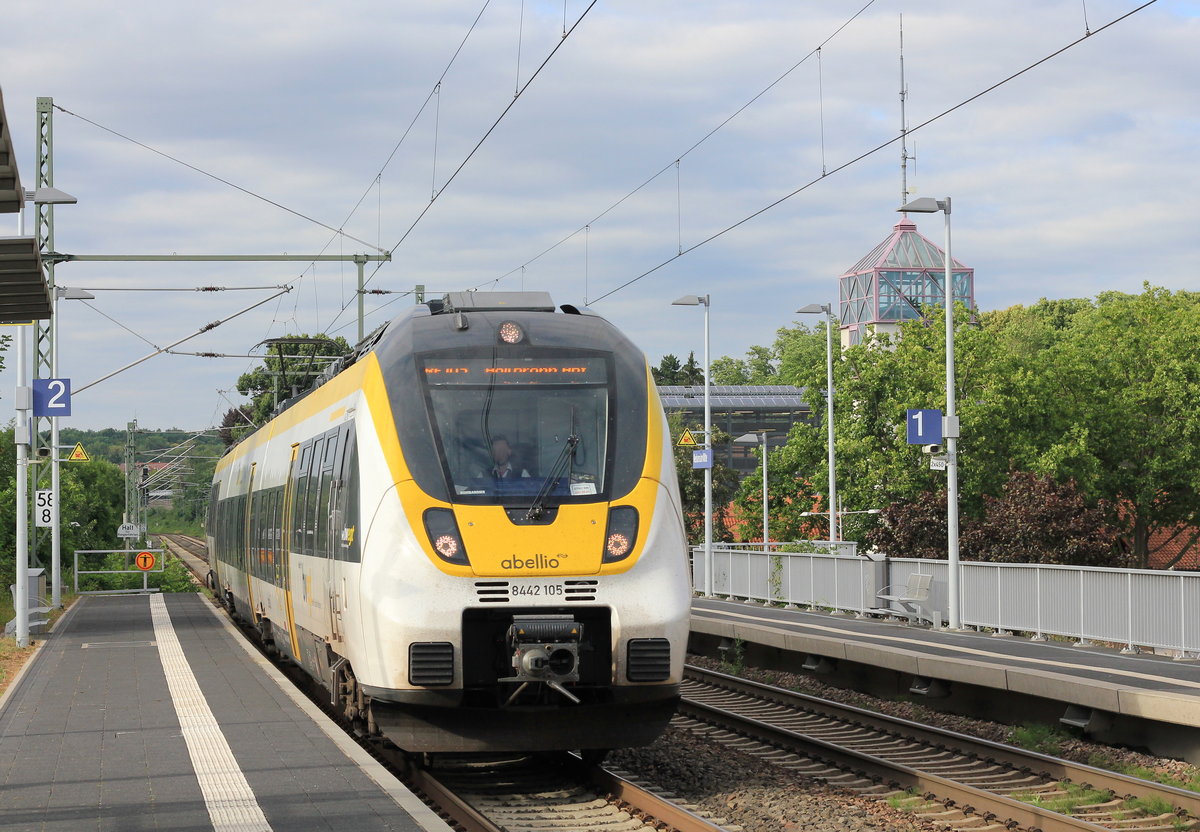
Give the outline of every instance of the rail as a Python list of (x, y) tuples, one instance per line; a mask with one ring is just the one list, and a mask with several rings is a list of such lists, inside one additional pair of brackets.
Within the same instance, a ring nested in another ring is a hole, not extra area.
[[(681, 713), (688, 717), (804, 754), (812, 760), (856, 773), (859, 777), (937, 797), (947, 808), (998, 819), (1005, 824), (1027, 829), (1066, 830), (1193, 828), (1200, 808), (1200, 794), (1001, 744), (690, 666), (686, 670)], [(1065, 797), (1066, 813), (1049, 808)]]

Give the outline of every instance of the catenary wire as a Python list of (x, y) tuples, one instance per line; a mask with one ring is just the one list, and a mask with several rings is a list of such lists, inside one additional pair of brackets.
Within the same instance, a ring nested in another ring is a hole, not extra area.
[(673, 167), (677, 167), (681, 161), (696, 150), (794, 72), (827, 45), (877, 1), (869, 0), (864, 5), (842, 23), (815, 47), (693, 144), (656, 172), (587, 222), (519, 266), (512, 269), (499, 277), (477, 284), (476, 289), (488, 284), (495, 284), (532, 264), (569, 241), (644, 189)]
[[(596, 303), (605, 299), (665, 267), (671, 263), (713, 241), (788, 200), (823, 180), (867, 158), (901, 140), (903, 133), (868, 150), (813, 179), (772, 202), (654, 266), (604, 294), (590, 301)], [(1142, 4), (1095, 30), (1073, 41), (1044, 57), (911, 128), (906, 133), (911, 134), (939, 120), (1041, 65), (1157, 2), (1157, 0), (1148, 0)]]
[[(405, 241), (440, 197), (444, 194), (448, 186), (453, 182), (520, 99), (578, 27), (599, 0), (591, 0), (560, 40), (543, 60), (504, 108), (500, 114), (455, 169), (387, 253), (393, 254)], [(351, 302), (346, 302), (324, 330), (327, 334), (340, 317), (349, 307)], [(372, 281), (384, 264), (380, 260), (363, 283), (364, 288)]]
[(236, 184), (224, 178), (120, 132), (54, 103), (55, 109), (79, 119), (99, 129), (125, 140), (207, 177), (226, 185), (240, 192), (278, 208), (286, 212), (333, 232), (337, 235), (351, 239), (379, 252), (384, 251), (369, 243), (343, 231), (249, 189)]

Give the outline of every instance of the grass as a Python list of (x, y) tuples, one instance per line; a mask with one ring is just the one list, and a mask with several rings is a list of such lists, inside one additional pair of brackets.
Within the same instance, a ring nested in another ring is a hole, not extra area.
[(916, 805), (912, 799), (919, 796), (919, 790), (914, 787), (911, 787), (902, 793), (889, 796), (886, 801), (891, 808), (901, 811), (913, 811)]
[(0, 638), (0, 695), (2, 695), (21, 668), (34, 651), (34, 647), (18, 648), (14, 639), (8, 638)]
[(1023, 802), (1062, 814), (1072, 814), (1078, 807), (1104, 802), (1111, 800), (1112, 796), (1110, 792), (1084, 788), (1076, 784), (1068, 783), (1058, 783), (1059, 787), (1068, 793), (1064, 796), (1058, 796), (1051, 799), (1045, 799), (1045, 795), (1036, 792), (1013, 794), (1014, 798)]
[(720, 663), (720, 671), (730, 675), (741, 675), (744, 669), (745, 649), (745, 642), (740, 638), (735, 638), (730, 649), (723, 651), (723, 656)]
[(1177, 777), (1140, 766), (1127, 765), (1104, 754), (1094, 754), (1088, 760), (1088, 764), (1097, 767), (1119, 772), (1126, 775), (1191, 791), (1200, 793), (1200, 770), (1194, 767), (1190, 768), (1190, 776), (1184, 777)]
[(1059, 757), (1064, 741), (1070, 739), (1071, 735), (1063, 730), (1056, 727), (1043, 724), (1027, 723), (1016, 727), (1013, 731), (1011, 739), (1012, 744), (1040, 753)]

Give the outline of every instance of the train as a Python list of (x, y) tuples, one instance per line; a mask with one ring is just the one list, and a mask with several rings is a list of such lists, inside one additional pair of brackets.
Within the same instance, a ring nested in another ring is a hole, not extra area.
[(583, 306), (557, 306), (544, 292), (460, 292), (418, 305), (386, 324), (327, 369), (310, 389), (279, 406), (269, 422), (231, 447), (216, 465), (206, 523), (211, 588), (233, 615), (258, 632), (264, 645), (311, 676), (360, 733), (383, 736), (411, 753), (581, 750), (588, 754), (650, 743), (662, 732), (677, 706), (688, 633), (691, 595), (685, 531), (669, 431), (645, 355), (609, 321)]

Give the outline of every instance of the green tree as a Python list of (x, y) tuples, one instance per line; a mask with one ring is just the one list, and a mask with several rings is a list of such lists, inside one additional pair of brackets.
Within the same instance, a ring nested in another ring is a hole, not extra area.
[(1048, 348), (1043, 370), (1051, 379), (1054, 396), (1071, 430), (1055, 442), (1047, 442), (1034, 470), (1078, 479), (1087, 493), (1110, 500), (1113, 519), (1122, 526), (1124, 544), (1138, 567), (1148, 563), (1153, 535), (1195, 525), (1200, 517), (1200, 380), (1200, 292), (1172, 292), (1147, 285), (1139, 296), (1112, 292), (1100, 294), (1092, 308), (1075, 312), (1059, 339)]
[[(1012, 471), (1031, 472), (1059, 483), (1074, 481), (1085, 506), (1105, 505), (1108, 521), (1123, 530), (1122, 544), (1138, 565), (1146, 565), (1152, 543), (1174, 534), (1175, 541), (1195, 546), (1200, 505), (1200, 382), (1195, 356), (1200, 353), (1200, 294), (1147, 288), (1139, 295), (1107, 293), (1095, 299), (1046, 300), (972, 317), (965, 308), (956, 313), (956, 390), (961, 429), (959, 445), (960, 509), (964, 522), (985, 517), (986, 497), (1001, 497)], [(945, 347), (943, 310), (929, 309), (924, 320), (905, 322), (899, 339), (883, 335), (842, 351), (834, 364), (838, 491), (847, 509), (883, 508), (894, 503), (923, 503), (945, 488), (945, 474), (931, 471), (918, 448), (906, 444), (904, 417), (907, 408), (945, 408)], [(806, 400), (816, 413), (824, 413), (825, 370), (818, 331), (781, 330), (773, 348), (780, 357), (780, 380), (806, 388)], [(789, 465), (820, 493), (827, 476), (823, 425), (796, 425), (789, 439)]]
[(678, 357), (673, 354), (667, 354), (662, 357), (658, 366), (651, 369), (656, 385), (663, 386), (677, 385), (681, 384), (680, 377), (682, 366)]
[[(690, 543), (694, 545), (702, 543), (704, 538), (703, 524), (705, 498), (703, 469), (692, 469), (692, 448), (673, 445), (674, 460), (679, 484), (685, 525)], [(732, 539), (730, 527), (734, 519), (731, 504), (738, 487), (738, 474), (715, 458), (712, 470), (712, 489), (713, 541), (728, 541)], [(684, 427), (682, 414), (671, 412), (668, 416), (668, 428), (673, 438), (681, 435)], [(728, 441), (728, 436), (714, 429), (714, 442), (721, 444)], [(702, 426), (690, 426), (693, 430), (702, 431)]]
[(347, 355), (351, 350), (343, 337), (296, 335), (287, 335), (273, 340), (263, 364), (238, 378), (237, 389), (241, 394), (251, 397), (252, 401), (246, 409), (254, 423), (260, 426), (268, 421), (277, 403), (291, 397), (293, 393), (308, 389), (318, 374), (329, 364), (330, 358)]
[(704, 386), (704, 370), (696, 360), (694, 352), (690, 352), (687, 360), (683, 365), (680, 370), (677, 383), (686, 386)]
[[(116, 531), (121, 522), (124, 499), (124, 487), (122, 475), (118, 467), (104, 460), (94, 459), (88, 462), (64, 464), (62, 468), (60, 499), (60, 515), (62, 526), (61, 549), (63, 553), (64, 572), (69, 572), (72, 562), (71, 553), (77, 549), (105, 549), (117, 547)], [(13, 431), (10, 427), (0, 432), (0, 515), (9, 518), (9, 522), (0, 524), (0, 551), (9, 553), (8, 557), (0, 559), (0, 586), (7, 586), (15, 581), (15, 530), (13, 520), (16, 516), (16, 458)], [(40, 560), (49, 566), (49, 542), (44, 551), (31, 553), (31, 561)]]

